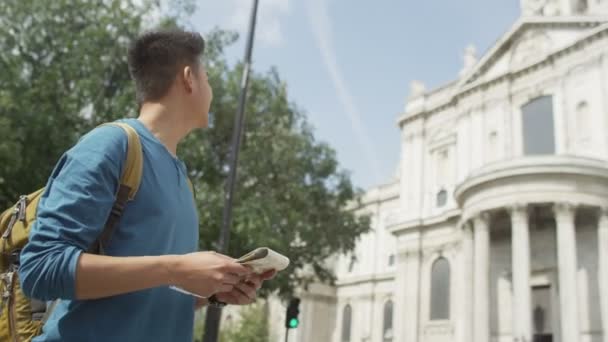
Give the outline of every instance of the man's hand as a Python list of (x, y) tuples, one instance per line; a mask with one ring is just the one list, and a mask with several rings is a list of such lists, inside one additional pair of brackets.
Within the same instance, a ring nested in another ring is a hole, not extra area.
[(82, 253), (79, 259), (76, 272), (75, 297), (80, 300), (98, 299), (161, 286), (176, 285), (190, 292), (207, 297), (219, 292), (231, 292), (235, 286), (252, 273), (250, 269), (238, 263), (232, 258), (212, 252), (198, 252), (184, 255), (174, 255), (127, 257), (117, 257)]
[(236, 262), (236, 260), (224, 255), (213, 252), (197, 252), (184, 255), (176, 256), (170, 270), (172, 274), (172, 283), (188, 291), (202, 296), (207, 297), (220, 292), (229, 292), (233, 291), (236, 285), (240, 283), (251, 274), (251, 270), (244, 266)]
[(264, 281), (271, 279), (275, 276), (276, 272), (277, 271), (272, 270), (259, 274), (252, 275), (240, 282), (230, 291), (223, 291), (216, 294), (218, 300), (227, 304), (238, 305), (245, 305), (253, 303), (257, 296), (257, 292), (261, 287)]

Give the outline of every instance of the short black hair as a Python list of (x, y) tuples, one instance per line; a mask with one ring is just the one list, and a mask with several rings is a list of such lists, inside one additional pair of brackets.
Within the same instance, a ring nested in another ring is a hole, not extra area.
[(158, 100), (167, 93), (180, 69), (184, 66), (198, 67), (205, 48), (205, 41), (199, 33), (175, 29), (168, 30), (158, 30), (146, 32), (133, 41), (129, 49), (128, 56), (129, 71), (132, 78), (135, 83), (137, 100), (140, 105), (146, 101)]

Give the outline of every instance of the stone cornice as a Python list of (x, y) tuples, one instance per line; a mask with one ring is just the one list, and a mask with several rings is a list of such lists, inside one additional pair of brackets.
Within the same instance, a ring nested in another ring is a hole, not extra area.
[(482, 185), (493, 182), (497, 180), (522, 176), (538, 175), (543, 177), (551, 174), (566, 175), (581, 175), (602, 178), (608, 180), (608, 164), (604, 161), (589, 158), (561, 155), (563, 156), (556, 155), (552, 156), (532, 157), (523, 157), (491, 164), (484, 167), (474, 173), (463, 182), (456, 187), (454, 194), (457, 202), (462, 205), (469, 191)]
[(368, 190), (364, 194), (361, 199), (361, 206), (364, 207), (370, 205), (388, 201), (398, 199), (400, 194), (399, 193), (399, 188), (400, 182), (398, 179), (388, 183), (374, 187)]
[(310, 300), (320, 302), (324, 302), (329, 304), (333, 304), (337, 303), (337, 296), (335, 295), (332, 296), (314, 293), (303, 293), (299, 295), (302, 299)]
[(386, 273), (374, 274), (370, 275), (356, 276), (352, 277), (344, 278), (336, 282), (336, 287), (341, 287), (357, 285), (368, 283), (370, 284), (394, 280), (395, 278), (394, 272)]
[(460, 209), (455, 208), (434, 216), (427, 217), (420, 219), (401, 220), (394, 222), (390, 222), (387, 226), (387, 230), (391, 233), (395, 235), (400, 235), (406, 231), (417, 228), (430, 226), (445, 222), (455, 217), (458, 217), (461, 213)]

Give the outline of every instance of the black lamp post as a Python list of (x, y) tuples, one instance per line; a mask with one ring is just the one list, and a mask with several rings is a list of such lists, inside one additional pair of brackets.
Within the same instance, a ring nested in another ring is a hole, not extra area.
[[(256, 22), (258, 4), (258, 0), (254, 0), (251, 14), (248, 38), (246, 47), (238, 110), (235, 120), (231, 145), (230, 168), (225, 190), (225, 203), (223, 213), (222, 228), (219, 241), (219, 252), (225, 254), (228, 250), (232, 220), (232, 210), (234, 190), (236, 181), (237, 173), (238, 158), (242, 134), (248, 85)], [(218, 338), (222, 309), (218, 307), (208, 306), (205, 322), (205, 329), (203, 337), (203, 342), (217, 342)]]

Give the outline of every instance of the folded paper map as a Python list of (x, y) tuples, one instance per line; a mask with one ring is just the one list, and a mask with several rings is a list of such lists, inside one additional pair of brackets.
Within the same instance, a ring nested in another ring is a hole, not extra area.
[(262, 247), (254, 250), (238, 259), (237, 262), (251, 267), (254, 273), (262, 273), (271, 270), (281, 271), (288, 267), (290, 260), (285, 256), (266, 247)]

